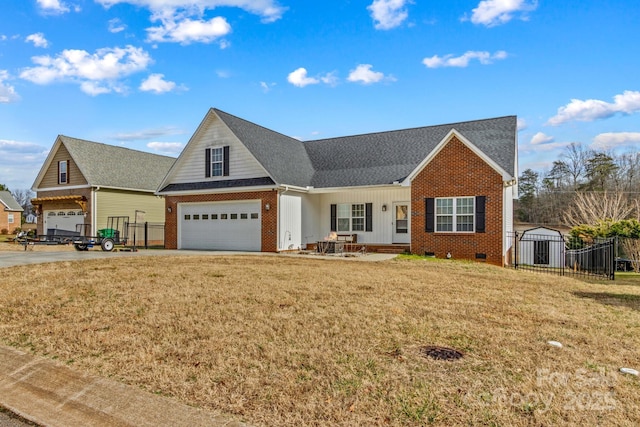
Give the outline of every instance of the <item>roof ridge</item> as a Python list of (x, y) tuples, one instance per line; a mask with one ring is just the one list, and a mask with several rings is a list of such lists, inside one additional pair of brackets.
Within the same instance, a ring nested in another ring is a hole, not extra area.
[(70, 136), (61, 134), (60, 133), (59, 137), (69, 140), (69, 139), (85, 143), (89, 143), (117, 149), (126, 150), (147, 155), (157, 156), (163, 158), (176, 159), (173, 157), (159, 154), (126, 147), (99, 142)]
[(274, 130), (262, 125), (257, 124), (251, 121), (226, 112), (222, 110), (218, 109), (214, 107), (213, 110), (217, 113), (223, 113), (223, 114), (242, 121), (250, 124), (254, 126), (279, 135), (297, 142), (303, 143), (303, 141)]
[(303, 143), (320, 142), (330, 140), (343, 139), (355, 137), (378, 135), (424, 129), (431, 128), (446, 127), (463, 124), (484, 122), (509, 118), (517, 118), (517, 115), (506, 115), (497, 117), (472, 120), (425, 126), (419, 126), (399, 129), (365, 133), (350, 135), (330, 137), (319, 139), (303, 141)]

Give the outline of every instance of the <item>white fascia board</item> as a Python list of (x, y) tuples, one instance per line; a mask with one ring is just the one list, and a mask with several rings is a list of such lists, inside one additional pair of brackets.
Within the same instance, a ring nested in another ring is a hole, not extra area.
[(503, 181), (509, 181), (513, 179), (513, 177), (493, 160), (489, 157), (464, 136), (454, 129), (452, 129), (438, 144), (432, 151), (408, 176), (404, 181), (405, 185), (409, 185), (418, 174), (433, 160), (452, 138), (454, 136), (456, 137), (484, 161), (493, 169), (502, 176)]
[[(59, 148), (62, 144), (61, 140), (60, 135), (58, 135), (43, 164), (32, 186), (31, 190), (36, 191), (46, 172), (49, 168), (52, 163), (53, 159)], [(46, 191), (41, 189), (39, 191)]]
[(155, 194), (155, 190), (150, 190), (140, 189), (121, 187), (107, 186), (101, 185), (94, 185), (93, 187), (101, 189), (109, 189), (121, 191), (128, 191), (135, 192), (148, 193)]
[(86, 184), (88, 185), (70, 186), (61, 187), (41, 188), (37, 188), (31, 189), (36, 192), (53, 191), (74, 190), (79, 189), (92, 188), (93, 186)]
[(308, 192), (311, 194), (334, 193), (343, 192), (350, 192), (364, 190), (374, 190), (393, 189), (398, 188), (403, 185), (399, 183), (397, 184), (388, 184), (374, 185), (362, 186), (340, 187), (334, 187), (318, 188), (310, 187)]
[(272, 186), (263, 186), (241, 187), (235, 187), (215, 189), (192, 190), (186, 191), (160, 191), (154, 192), (155, 195), (160, 196), (167, 196), (165, 197), (174, 196), (192, 195), (211, 194), (215, 194), (238, 193), (249, 192), (262, 191), (277, 190), (279, 187), (271, 185)]

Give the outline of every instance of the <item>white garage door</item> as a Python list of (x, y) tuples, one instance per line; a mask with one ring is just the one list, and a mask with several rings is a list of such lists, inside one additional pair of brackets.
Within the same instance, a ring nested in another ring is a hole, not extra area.
[[(44, 211), (44, 227), (43, 227), (45, 234), (54, 234), (63, 235), (65, 231), (75, 232), (79, 230), (76, 226), (78, 224), (83, 224), (85, 219), (81, 210), (51, 210), (49, 211)], [(54, 229), (58, 231), (49, 233), (49, 230), (54, 230)]]
[(260, 210), (261, 204), (260, 200), (246, 201), (199, 203), (183, 203), (178, 206), (179, 222), (178, 237), (181, 249), (229, 250), (236, 251), (261, 251), (261, 225)]

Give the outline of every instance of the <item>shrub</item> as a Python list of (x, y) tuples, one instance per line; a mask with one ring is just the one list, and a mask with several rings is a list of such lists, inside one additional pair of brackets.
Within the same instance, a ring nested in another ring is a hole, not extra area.
[(12, 233), (12, 234), (16, 235), (22, 231), (22, 228), (20, 227), (15, 227)]
[(8, 229), (4, 228), (2, 229), (0, 229), (0, 234), (3, 235), (8, 235)]

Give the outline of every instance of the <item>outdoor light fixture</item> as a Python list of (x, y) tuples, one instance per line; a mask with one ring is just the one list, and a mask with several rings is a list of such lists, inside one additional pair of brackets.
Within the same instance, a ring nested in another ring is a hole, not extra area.
[(171, 213), (172, 211), (172, 207), (169, 206), (167, 209), (168, 213)]
[(270, 210), (270, 205), (271, 204), (267, 203), (265, 205), (265, 210), (268, 211)]
[(387, 209), (387, 206), (388, 205), (384, 204), (382, 206), (382, 210), (384, 213)]

